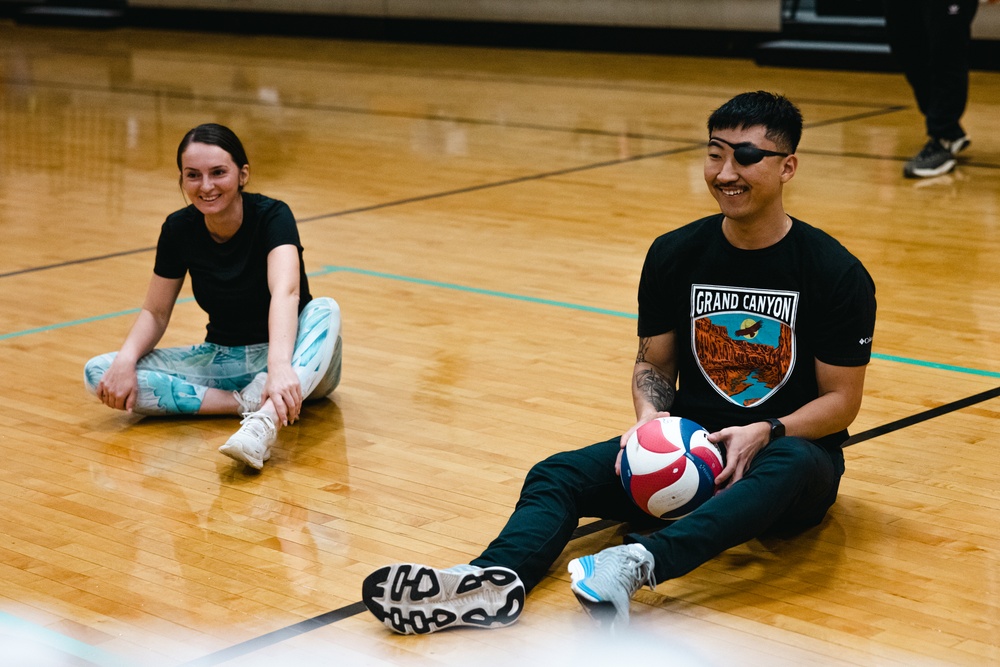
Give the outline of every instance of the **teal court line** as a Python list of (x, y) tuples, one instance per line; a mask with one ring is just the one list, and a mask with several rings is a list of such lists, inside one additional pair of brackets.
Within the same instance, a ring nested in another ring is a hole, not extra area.
[[(419, 278), (346, 266), (326, 265), (323, 269), (307, 274), (313, 277), (341, 272), (461, 292), (555, 307), (591, 313), (631, 319), (637, 319), (637, 315), (632, 313), (519, 294), (479, 288), (458, 284)], [(872, 359), (938, 370), (992, 378), (1000, 378), (1000, 372), (984, 370), (878, 353), (872, 353)], [(0, 334), (0, 341), (88, 323), (136, 313), (140, 310), (136, 308), (102, 315), (15, 332)], [(177, 300), (181, 303), (193, 301), (191, 297)]]
[[(141, 308), (134, 308), (121, 311), (60, 323), (14, 332), (4, 334), (0, 334), (0, 341), (70, 327), (132, 314), (136, 314), (140, 312)], [(194, 301), (193, 297), (187, 297), (176, 300), (178, 304)]]
[[(81, 659), (99, 667), (132, 667), (130, 663), (115, 655), (12, 615), (0, 611), (0, 632), (7, 631), (14, 634), (18, 639), (26, 639), (35, 644), (44, 646), (66, 655)], [(26, 660), (25, 664), (43, 664), (34, 662), (40, 657), (52, 658), (56, 657), (40, 651), (38, 655), (25, 655), (17, 656)], [(10, 658), (10, 646), (0, 652)], [(22, 645), (18, 648), (29, 650), (28, 646)], [(44, 664), (55, 664), (46, 661)]]
[(637, 319), (637, 315), (625, 312), (523, 295), (479, 288), (456, 284), (349, 267), (337, 266), (327, 266), (325, 273), (343, 272), (398, 281), (474, 294), (482, 295), (582, 311), (592, 313)]
[[(563, 308), (636, 320), (638, 314), (565, 302), (485, 289), (450, 283), (342, 266), (326, 266), (323, 273), (344, 272), (458, 291)], [(872, 353), (872, 358), (880, 360), (948, 371), (994, 378), (1000, 378), (1000, 372), (982, 370), (876, 353)]]
[(994, 378), (1000, 378), (1000, 372), (996, 372), (978, 369), (969, 368), (952, 365), (913, 359), (891, 355), (887, 355), (878, 353), (872, 353), (872, 358), (887, 361), (935, 369)]

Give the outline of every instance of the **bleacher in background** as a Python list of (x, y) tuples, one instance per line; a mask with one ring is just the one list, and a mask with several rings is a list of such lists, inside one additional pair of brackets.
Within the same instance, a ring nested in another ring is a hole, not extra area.
[[(476, 0), (226, 0), (223, 4), (215, 0), (0, 0), (0, 12), (19, 21), (94, 27), (123, 25), (177, 29), (280, 34), (523, 47), (751, 57), (763, 65), (841, 69), (890, 70), (895, 68), (886, 40), (880, 1), (874, 0)], [(1000, 70), (1000, 7), (982, 8), (973, 24), (972, 68)]]

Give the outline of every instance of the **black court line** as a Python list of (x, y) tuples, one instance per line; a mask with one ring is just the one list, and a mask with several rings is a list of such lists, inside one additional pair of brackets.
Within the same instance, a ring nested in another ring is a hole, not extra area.
[(843, 446), (846, 447), (903, 429), (917, 424), (1000, 396), (1000, 386), (996, 388), (918, 413), (863, 432), (850, 437)]
[[(205, 656), (194, 661), (185, 663), (185, 667), (210, 667), (262, 649), (364, 612), (366, 608), (363, 602), (357, 602), (305, 620)], [(579, 527), (574, 531), (571, 540), (596, 533), (607, 528), (619, 525), (619, 522), (608, 520), (598, 520)], [(336, 661), (331, 657), (332, 663)]]
[(415, 196), (381, 204), (355, 208), (328, 214), (324, 214), (303, 218), (301, 222), (306, 222), (381, 209), (389, 207), (413, 203), (511, 185), (613, 166), (649, 159), (687, 152), (698, 149), (703, 148), (704, 144), (698, 141), (698, 144), (647, 153), (575, 167), (567, 168), (478, 185), (470, 186), (424, 195)]
[(48, 82), (6, 82), (13, 86), (47, 88), (109, 94), (132, 95), (206, 103), (251, 106), (354, 115), (454, 123), (481, 126), (519, 129), (535, 131), (603, 136), (615, 138), (622, 137), (648, 140), (686, 142), (691, 140), (654, 134), (608, 130), (597, 128), (569, 127), (557, 125), (477, 118), (445, 114), (433, 114), (386, 110), (340, 105), (283, 101), (278, 104), (249, 97), (227, 96), (212, 96), (180, 91)]
[(906, 105), (894, 105), (875, 110), (838, 117), (816, 122), (804, 124), (804, 129), (820, 127), (843, 123), (885, 115), (902, 111), (908, 108)]
[[(672, 139), (657, 137), (658, 140), (679, 142), (689, 144), (682, 147), (606, 161), (497, 181), (416, 196), (296, 219), (298, 224), (372, 211), (494, 188), (623, 164), (641, 160), (683, 153), (702, 148), (704, 144), (700, 141), (694, 142), (690, 139)], [(0, 274), (0, 279), (36, 272), (60, 268), (155, 250), (155, 245), (130, 250), (12, 271)], [(801, 154), (862, 159), (905, 161), (913, 156), (893, 156), (875, 155), (857, 152), (840, 152), (817, 150), (799, 150)], [(962, 165), (999, 169), (1000, 164), (969, 161), (962, 161)], [(814, 126), (829, 124), (833, 121), (824, 121)], [(847, 116), (844, 122), (857, 116)]]
[[(212, 665), (217, 665), (247, 654), (284, 641), (300, 635), (361, 613), (366, 609), (363, 602), (358, 602), (320, 615), (216, 652), (184, 664), (191, 667), (206, 667)], [(331, 664), (337, 664), (336, 656), (331, 656)]]
[[(297, 219), (298, 224), (362, 213), (468, 193), (592, 170), (675, 154), (686, 152), (702, 148), (703, 144), (699, 141), (697, 144), (583, 165), (502, 180), (416, 196)], [(156, 246), (152, 246), (102, 255), (12, 271), (0, 274), (0, 279), (36, 272), (98, 261), (138, 253), (154, 251)]]
[[(799, 154), (813, 155), (827, 157), (835, 157), (855, 159), (884, 160), (900, 162), (905, 162), (913, 158), (912, 154), (901, 156), (873, 155), (874, 154), (852, 151), (831, 151), (819, 149), (811, 149), (807, 150), (798, 150)], [(951, 177), (959, 173), (963, 167), (973, 167), (987, 169), (1000, 169), (1000, 162), (989, 162), (970, 159), (964, 156), (958, 157), (958, 165), (954, 171), (939, 177), (915, 180), (914, 185), (918, 183), (927, 183)]]
[[(454, 123), (475, 126), (594, 136), (692, 144), (691, 138), (639, 132), (621, 132), (596, 128), (571, 127), (512, 121), (505, 121), (441, 114), (426, 114), (396, 111), (385, 111), (366, 108), (308, 103), (282, 102), (277, 108), (366, 116)], [(273, 108), (275, 104), (250, 98), (199, 95), (177, 91), (166, 91), (121, 87), (105, 87), (51, 83), (27, 83), (15, 82), (11, 85), (35, 86), (88, 91), (98, 93), (131, 94), (221, 104), (235, 104)], [(839, 116), (820, 121), (804, 123), (803, 130), (850, 122), (900, 112), (910, 107), (899, 105), (877, 107), (869, 111)], [(913, 156), (892, 156), (858, 152), (810, 150), (798, 150), (802, 154), (880, 160), (907, 161)], [(1000, 168), (1000, 164), (963, 160), (960, 164), (984, 168)], [(836, 102), (812, 100), (816, 104), (834, 105)], [(702, 140), (697, 140), (697, 145), (702, 146)], [(853, 106), (842, 102), (840, 106)]]
[[(75, 90), (98, 93), (122, 94), (222, 104), (231, 104), (311, 111), (438, 122), (447, 122), (476, 126), (510, 128), (534, 131), (563, 133), (689, 143), (691, 139), (648, 133), (619, 131), (512, 121), (506, 121), (442, 114), (432, 114), (382, 110), (341, 105), (308, 103), (289, 101), (277, 104), (248, 97), (200, 95), (183, 91), (167, 91), (134, 87), (100, 86), (54, 82), (32, 82), (12, 81), (8, 85)], [(869, 111), (832, 118), (814, 123), (805, 123), (804, 129), (830, 125), (899, 112), (909, 107), (899, 105), (859, 105), (876, 108)], [(835, 105), (838, 103), (827, 101), (811, 101), (815, 104)], [(839, 103), (840, 106), (857, 106), (847, 103)], [(667, 91), (663, 94), (681, 94)], [(687, 93), (691, 95), (704, 95), (700, 93)]]
[[(305, 633), (362, 613), (366, 610), (363, 602), (357, 602), (300, 622), (208, 655), (185, 664), (190, 667), (207, 667), (217, 665), (238, 657), (257, 651)], [(992, 389), (871, 429), (850, 437), (843, 446), (847, 447), (945, 415), (1000, 396), (1000, 386)], [(578, 527), (574, 532), (570, 540), (575, 540), (621, 524), (617, 521), (609, 520), (598, 520)]]
[[(493, 188), (622, 164), (634, 161), (683, 153), (704, 147), (701, 141), (694, 143), (689, 139), (657, 137), (651, 135), (631, 134), (631, 138), (647, 138), (689, 144), (683, 147), (607, 161), (525, 176), (422, 195), (297, 219), (298, 224), (377, 210)], [(0, 273), (0, 279), (30, 273), (60, 268), (155, 250), (155, 245), (119, 252)], [(901, 161), (908, 161), (913, 156), (889, 156), (847, 151), (827, 151), (812, 149), (797, 151), (802, 154), (846, 158)], [(1000, 170), (1000, 163), (962, 160), (959, 165)], [(886, 111), (844, 117), (838, 120), (823, 121), (806, 127), (816, 127), (837, 122), (845, 122), (862, 116), (867, 117), (880, 114)]]
[[(633, 81), (628, 83), (588, 80), (569, 81), (565, 78), (507, 75), (500, 73), (490, 74), (440, 73), (417, 72), (398, 68), (367, 68), (355, 67), (305, 66), (298, 64), (290, 68), (287, 60), (277, 60), (277, 64), (284, 70), (315, 73), (334, 77), (345, 75), (354, 76), (383, 76), (422, 80), (466, 81), (480, 83), (494, 83), (578, 90), (616, 91), (655, 94), (683, 97), (702, 97), (715, 98), (720, 97), (718, 90), (696, 89), (678, 90), (675, 83), (665, 83)], [(795, 99), (797, 104), (814, 104), (843, 107), (870, 108), (884, 107), (885, 103), (871, 102), (860, 100), (835, 100), (803, 97)], [(52, 81), (34, 81), (23, 78), (8, 78), (0, 77), (0, 81), (9, 85), (41, 85), (51, 87), (69, 85), (64, 82)], [(201, 62), (196, 59), (175, 56), (169, 60), (188, 63)], [(92, 56), (92, 52), (84, 51), (81, 55)], [(744, 90), (738, 87), (730, 96)], [(66, 53), (72, 53), (74, 49), (66, 49)], [(101, 90), (110, 90), (106, 86)]]
[(107, 259), (152, 251), (156, 249), (156, 245), (151, 247), (140, 248), (86, 258), (82, 258), (49, 265), (45, 265), (3, 273), (0, 273), (0, 278), (5, 278), (30, 273), (70, 266), (98, 261)]

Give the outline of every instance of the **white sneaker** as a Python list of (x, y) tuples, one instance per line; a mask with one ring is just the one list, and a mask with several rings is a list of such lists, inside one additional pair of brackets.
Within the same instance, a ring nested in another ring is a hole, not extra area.
[(439, 569), (417, 564), (394, 564), (377, 569), (364, 580), (362, 592), (363, 601), (370, 612), (388, 628), (400, 634), (424, 634), (459, 626), (486, 628), (504, 627), (516, 621), (523, 607), (525, 592), (522, 582), (514, 571), (501, 566), (481, 567), (461, 565), (446, 569)]
[(277, 430), (271, 418), (260, 412), (254, 412), (246, 415), (241, 424), (241, 428), (223, 445), (218, 449), (221, 453), (233, 459), (259, 470), (270, 457), (270, 450), (276, 438)]
[(655, 588), (655, 581), (653, 577), (654, 557), (642, 544), (633, 543), (609, 548), (596, 554), (574, 559), (567, 565), (571, 578), (571, 589), (585, 610), (594, 618), (611, 630), (628, 626), (630, 601), (635, 592), (644, 585)]
[(257, 412), (260, 409), (263, 390), (267, 379), (267, 372), (261, 372), (256, 375), (248, 385), (239, 391), (234, 391), (233, 394), (240, 406), (240, 412), (245, 416), (249, 413)]

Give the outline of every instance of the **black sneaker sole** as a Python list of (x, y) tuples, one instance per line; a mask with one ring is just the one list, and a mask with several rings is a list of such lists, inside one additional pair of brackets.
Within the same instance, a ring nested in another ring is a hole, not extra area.
[(525, 591), (516, 574), (507, 568), (499, 567), (479, 568), (475, 571), (454, 573), (414, 564), (395, 564), (380, 568), (365, 578), (362, 589), (363, 602), (370, 612), (389, 629), (401, 634), (425, 634), (459, 626), (486, 628), (504, 627), (516, 621), (523, 607)]
[(904, 168), (904, 176), (908, 178), (929, 178), (946, 174), (952, 171), (955, 168), (957, 161), (953, 158), (940, 165), (932, 168), (926, 168), (912, 167), (908, 166)]
[(617, 612), (612, 603), (606, 602), (595, 602), (580, 594), (576, 594), (577, 599), (584, 611), (602, 627), (607, 629), (611, 629), (615, 627), (617, 619)]

